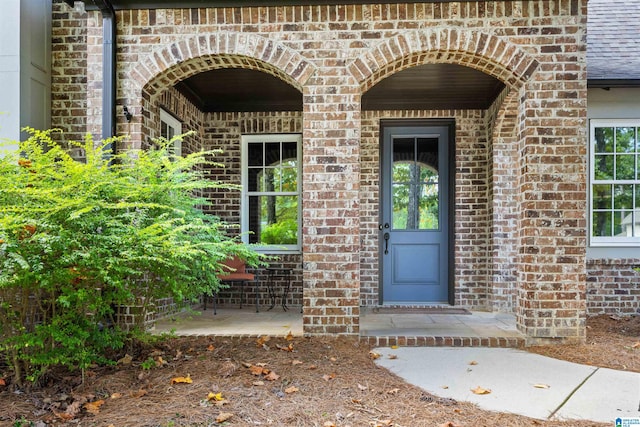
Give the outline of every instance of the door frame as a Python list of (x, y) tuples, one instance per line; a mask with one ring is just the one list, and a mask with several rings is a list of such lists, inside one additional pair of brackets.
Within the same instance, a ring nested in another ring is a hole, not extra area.
[[(448, 127), (448, 183), (449, 199), (447, 203), (449, 212), (448, 223), (449, 228), (448, 239), (448, 258), (447, 267), (449, 271), (448, 278), (448, 301), (449, 305), (455, 305), (455, 268), (455, 246), (455, 201), (456, 197), (455, 190), (455, 179), (456, 175), (455, 154), (456, 145), (455, 130), (455, 119), (380, 119), (379, 126), (379, 172), (378, 179), (379, 183), (378, 198), (379, 202), (378, 211), (378, 224), (382, 224), (383, 206), (384, 201), (382, 183), (384, 147), (384, 129), (390, 127)], [(383, 254), (381, 234), (378, 232), (378, 305), (382, 305), (384, 301), (383, 280), (384, 276), (382, 258)]]

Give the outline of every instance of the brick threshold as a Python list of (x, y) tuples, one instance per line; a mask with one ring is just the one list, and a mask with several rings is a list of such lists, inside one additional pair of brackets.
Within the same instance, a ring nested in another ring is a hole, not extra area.
[(524, 337), (476, 337), (442, 336), (402, 336), (398, 335), (378, 336), (365, 336), (360, 336), (360, 340), (374, 347), (388, 347), (392, 346), (413, 347), (480, 347), (503, 348), (523, 348), (526, 342)]

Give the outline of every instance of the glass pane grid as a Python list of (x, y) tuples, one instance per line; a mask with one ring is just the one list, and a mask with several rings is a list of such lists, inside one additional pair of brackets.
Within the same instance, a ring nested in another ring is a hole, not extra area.
[(592, 136), (594, 154), (592, 167), (593, 181), (591, 186), (592, 228), (591, 233), (593, 237), (606, 237), (623, 240), (627, 238), (640, 238), (640, 171), (638, 171), (639, 154), (638, 127), (628, 126), (615, 127), (596, 127)]
[(248, 143), (248, 160), (247, 164), (249, 181), (247, 190), (248, 200), (248, 218), (249, 242), (262, 245), (276, 245), (282, 248), (298, 245), (298, 201), (299, 197), (298, 186), (299, 175), (298, 162), (298, 142), (285, 142), (271, 139), (267, 141), (256, 141)]

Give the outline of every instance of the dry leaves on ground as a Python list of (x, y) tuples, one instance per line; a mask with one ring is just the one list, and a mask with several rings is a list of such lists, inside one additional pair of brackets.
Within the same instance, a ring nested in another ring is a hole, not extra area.
[[(354, 339), (265, 337), (260, 338), (188, 337), (168, 340), (153, 347), (128, 348), (131, 362), (96, 369), (81, 383), (79, 373), (51, 372), (41, 389), (21, 394), (14, 393), (11, 384), (0, 387), (0, 425), (11, 425), (22, 417), (34, 423), (41, 422), (62, 426), (71, 421), (80, 426), (199, 426), (223, 424), (230, 426), (280, 425), (285, 426), (388, 426), (405, 427), (508, 426), (512, 427), (535, 426), (582, 427), (602, 425), (590, 422), (567, 422), (536, 420), (511, 414), (484, 411), (471, 404), (435, 396), (406, 383), (386, 370), (376, 365), (370, 354), (371, 349)], [(613, 362), (625, 364), (640, 371), (640, 349), (634, 348), (640, 334), (633, 335), (634, 321), (602, 319), (589, 322), (588, 351), (578, 353), (580, 357), (591, 356), (592, 364), (601, 364), (610, 355)], [(140, 365), (150, 357), (167, 362), (145, 371)], [(573, 355), (568, 348), (544, 347), (537, 351), (556, 351), (560, 355)], [(610, 351), (612, 342), (624, 349), (623, 356)], [(178, 378), (190, 378), (192, 383), (170, 382)], [(217, 412), (219, 402), (224, 402), (224, 411)], [(292, 351), (282, 351), (277, 346), (288, 348), (292, 343)], [(225, 365), (240, 367), (236, 369), (221, 369)], [(125, 359), (124, 353), (113, 359)]]

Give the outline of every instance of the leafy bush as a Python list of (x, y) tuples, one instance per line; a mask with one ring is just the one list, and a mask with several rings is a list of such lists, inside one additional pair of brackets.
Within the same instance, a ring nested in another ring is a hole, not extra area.
[(83, 143), (70, 143), (85, 150), (86, 162), (76, 161), (50, 137), (51, 131), (30, 130), (30, 138), (19, 144), (20, 154), (8, 153), (0, 162), (0, 367), (4, 358), (16, 385), (23, 385), (25, 380), (34, 381), (51, 367), (59, 365), (83, 369), (92, 363), (105, 361), (105, 351), (123, 347), (127, 332), (117, 324), (116, 311), (123, 306), (137, 306), (139, 319), (143, 319), (158, 298), (173, 297), (176, 301), (191, 300), (218, 287), (221, 261), (235, 254), (254, 266), (260, 262), (258, 255), (236, 239), (227, 236), (227, 226), (216, 218), (204, 214), (195, 207), (205, 205), (206, 201), (194, 197), (201, 189), (224, 186), (206, 179), (201, 171), (216, 152), (201, 152), (182, 157), (172, 156), (169, 151), (172, 141), (159, 142), (153, 150), (124, 152), (110, 157), (106, 155), (112, 140), (96, 144), (89, 135)]
[(261, 243), (268, 244), (297, 244), (297, 222), (291, 219), (287, 219), (265, 226), (261, 233)]

